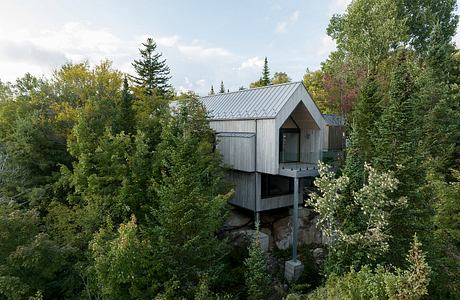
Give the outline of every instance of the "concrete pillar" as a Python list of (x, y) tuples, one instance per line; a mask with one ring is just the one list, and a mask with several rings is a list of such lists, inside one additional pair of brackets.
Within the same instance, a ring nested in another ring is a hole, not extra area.
[(295, 176), (294, 181), (294, 194), (293, 203), (292, 226), (292, 259), (285, 262), (285, 278), (289, 281), (293, 281), (297, 280), (300, 276), (304, 268), (302, 264), (297, 258), (298, 231), (299, 224), (298, 223), (299, 187), (299, 178)]
[(293, 205), (292, 226), (293, 230), (292, 237), (292, 260), (295, 261), (297, 260), (297, 255), (298, 233), (298, 215), (299, 193), (299, 178), (295, 177), (294, 180), (294, 190)]

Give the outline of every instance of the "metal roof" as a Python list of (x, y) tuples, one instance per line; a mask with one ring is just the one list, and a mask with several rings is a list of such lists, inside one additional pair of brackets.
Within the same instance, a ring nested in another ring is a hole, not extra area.
[(323, 117), (325, 121), (325, 124), (331, 126), (343, 126), (345, 125), (344, 118), (341, 116), (333, 114), (323, 114)]
[(231, 119), (252, 119), (275, 118), (278, 113), (294, 92), (303, 82), (293, 82), (289, 83), (250, 89), (201, 97), (201, 100), (208, 112), (210, 118), (214, 120)]

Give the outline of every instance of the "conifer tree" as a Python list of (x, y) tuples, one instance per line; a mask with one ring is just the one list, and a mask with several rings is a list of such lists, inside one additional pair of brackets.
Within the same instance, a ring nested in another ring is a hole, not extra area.
[(408, 53), (402, 51), (398, 53), (391, 79), (389, 90), (389, 96), (381, 116), (376, 124), (376, 129), (373, 135), (374, 152), (373, 161), (374, 166), (380, 170), (392, 170), (400, 183), (398, 190), (394, 193), (395, 197), (403, 196), (407, 197), (408, 208), (393, 210), (390, 222), (390, 231), (393, 236), (390, 247), (391, 251), (387, 257), (388, 261), (396, 265), (401, 265), (404, 261), (400, 254), (406, 252), (407, 248), (414, 233), (419, 233), (421, 238), (425, 240), (432, 230), (432, 222), (430, 217), (432, 210), (432, 203), (427, 198), (426, 190), (422, 188), (425, 183), (425, 170), (423, 166), (424, 157), (417, 150), (416, 141), (421, 138), (412, 129), (420, 125), (415, 123), (414, 108), (416, 87), (409, 69)]
[(131, 80), (135, 83), (136, 86), (143, 88), (146, 94), (151, 95), (156, 93), (162, 96), (166, 95), (171, 86), (169, 83), (170, 75), (169, 77), (170, 72), (169, 68), (166, 64), (166, 60), (162, 59), (162, 54), (156, 52), (157, 45), (152, 38), (148, 38), (146, 42), (142, 43), (143, 49), (139, 49), (141, 57), (139, 60), (135, 60), (132, 64), (136, 72), (136, 75), (131, 76)]
[(260, 243), (260, 236), (259, 225), (260, 224), (256, 223), (256, 233), (253, 239), (249, 248), (249, 256), (244, 263), (247, 269), (245, 275), (246, 286), (248, 290), (248, 299), (255, 300), (264, 299), (267, 294), (269, 287), (270, 281), (270, 277), (268, 271), (266, 258)]
[(154, 189), (159, 201), (159, 207), (152, 212), (155, 220), (151, 227), (151, 236), (155, 237), (156, 257), (164, 266), (161, 280), (169, 280), (174, 277), (180, 282), (182, 291), (198, 285), (200, 274), (207, 273), (213, 279), (222, 269), (222, 263), (220, 259), (224, 253), (224, 243), (216, 238), (215, 233), (222, 227), (224, 220), (226, 203), (231, 195), (225, 184), (220, 155), (213, 151), (214, 133), (209, 127), (205, 109), (197, 98), (192, 98), (180, 103), (175, 115), (168, 116), (164, 120), (161, 143), (157, 147), (160, 174), (154, 178)]
[(211, 88), (209, 94), (210, 95), (215, 95), (214, 89), (212, 84), (211, 86)]
[(130, 91), (127, 77), (124, 77), (123, 84), (120, 107), (120, 119), (117, 127), (114, 132), (119, 132), (123, 131), (127, 134), (131, 134), (134, 133), (135, 121), (135, 117), (133, 107), (133, 102), (134, 98)]
[(380, 116), (379, 102), (381, 98), (378, 92), (378, 86), (373, 76), (370, 76), (359, 93), (355, 109), (352, 114), (352, 129), (350, 139), (350, 144), (347, 150), (345, 173), (349, 176), (353, 190), (360, 188), (364, 181), (364, 175), (363, 171), (365, 162), (370, 162), (374, 153), (374, 146), (371, 139), (372, 135), (375, 131), (375, 122)]
[(270, 78), (270, 74), (268, 65), (268, 61), (267, 57), (265, 57), (261, 81), (264, 86), (266, 86), (270, 85), (271, 81)]
[(219, 92), (219, 93), (223, 94), (221, 93), (225, 93), (225, 89), (223, 81), (221, 81)]

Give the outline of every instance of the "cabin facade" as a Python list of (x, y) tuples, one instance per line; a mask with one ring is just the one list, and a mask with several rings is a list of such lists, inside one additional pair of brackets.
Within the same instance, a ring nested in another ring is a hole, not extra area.
[(211, 127), (215, 130), (217, 139), (217, 149), (222, 153), (224, 162), (230, 169), (227, 173), (230, 180), (234, 184), (235, 194), (231, 202), (234, 205), (251, 211), (258, 212), (295, 205), (301, 197), (303, 183), (318, 175), (317, 163), (322, 157), (324, 142), (325, 121), (302, 82), (289, 83), (208, 96), (200, 98), (209, 113)]

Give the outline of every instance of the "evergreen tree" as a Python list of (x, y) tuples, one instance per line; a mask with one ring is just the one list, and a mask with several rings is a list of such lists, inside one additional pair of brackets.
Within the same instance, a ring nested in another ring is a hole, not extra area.
[(225, 89), (223, 81), (221, 81), (219, 92), (220, 94), (225, 93)]
[(127, 134), (133, 134), (135, 129), (135, 116), (134, 112), (133, 105), (134, 98), (130, 90), (127, 78), (125, 77), (123, 81), (122, 96), (121, 94), (120, 113), (119, 128), (115, 128), (115, 132), (119, 132), (123, 131)]
[(210, 95), (215, 95), (214, 89), (212, 84), (211, 86), (211, 88), (209, 94)]
[(391, 233), (393, 237), (390, 244), (390, 252), (386, 259), (396, 265), (401, 265), (404, 261), (400, 254), (405, 252), (413, 234), (417, 232), (429, 248), (429, 237), (432, 228), (431, 214), (433, 209), (425, 188), (425, 170), (423, 166), (424, 157), (417, 150), (416, 141), (421, 138), (412, 129), (420, 125), (415, 122), (414, 113), (416, 87), (409, 68), (408, 54), (403, 51), (398, 53), (389, 88), (389, 96), (381, 116), (376, 124), (376, 129), (372, 138), (375, 149), (373, 160), (374, 166), (380, 170), (392, 170), (400, 183), (398, 190), (393, 195), (397, 197), (404, 196), (409, 200), (407, 208), (394, 210), (390, 222)]
[(246, 286), (248, 291), (248, 299), (253, 300), (265, 299), (269, 289), (269, 285), (271, 280), (268, 271), (266, 257), (261, 246), (260, 241), (260, 236), (259, 225), (257, 222), (256, 227), (256, 233), (253, 239), (249, 248), (249, 257), (245, 261), (246, 270), (245, 275)]
[(347, 150), (345, 173), (350, 177), (352, 189), (355, 190), (361, 187), (365, 180), (363, 171), (365, 162), (370, 162), (374, 153), (374, 145), (371, 138), (376, 129), (375, 128), (376, 121), (380, 116), (379, 102), (381, 98), (378, 90), (378, 86), (373, 76), (369, 77), (359, 93), (356, 106), (352, 114), (352, 125), (350, 139), (350, 144)]
[(155, 222), (145, 230), (154, 240), (155, 254), (154, 259), (161, 262), (164, 267), (158, 280), (162, 282), (167, 282), (174, 278), (179, 281), (182, 292), (189, 292), (198, 285), (200, 274), (208, 274), (211, 281), (217, 279), (223, 267), (221, 258), (225, 253), (224, 243), (215, 237), (216, 232), (220, 229), (223, 224), (226, 210), (226, 203), (231, 194), (225, 184), (220, 155), (213, 151), (214, 144), (214, 133), (209, 127), (205, 109), (196, 97), (181, 102), (175, 114), (165, 118), (162, 134), (162, 140), (157, 149), (160, 174), (154, 178), (154, 189), (158, 199), (158, 207), (152, 211)]
[(142, 44), (144, 48), (139, 50), (141, 57), (139, 60), (135, 60), (132, 64), (136, 72), (136, 76), (131, 76), (131, 80), (138, 86), (143, 88), (146, 94), (151, 95), (157, 93), (162, 96), (166, 96), (170, 88), (169, 80), (171, 77), (169, 76), (170, 72), (169, 68), (166, 64), (166, 60), (162, 59), (162, 53), (156, 53), (157, 46), (152, 38), (148, 38), (146, 42)]
[(264, 63), (262, 74), (261, 81), (264, 86), (266, 86), (270, 85), (271, 82), (270, 77), (270, 73), (268, 65), (268, 60), (265, 56)]

